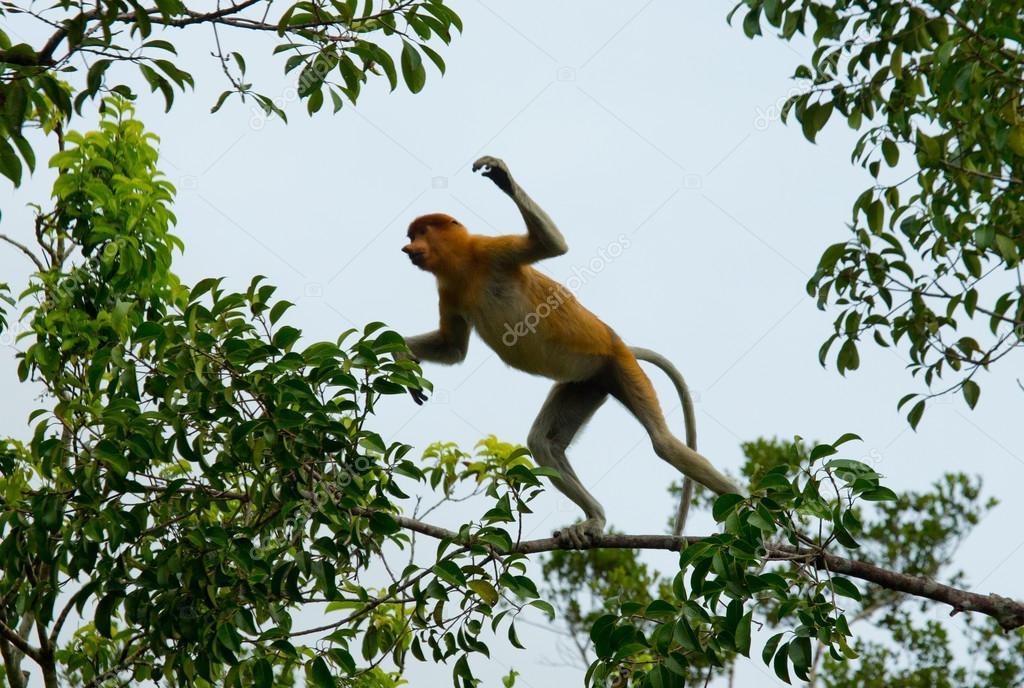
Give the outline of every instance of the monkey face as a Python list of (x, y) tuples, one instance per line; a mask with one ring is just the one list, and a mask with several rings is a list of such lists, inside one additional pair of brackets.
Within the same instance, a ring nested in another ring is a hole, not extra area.
[(430, 259), (430, 249), (429, 242), (426, 238), (426, 231), (414, 237), (410, 237), (410, 242), (401, 249), (409, 258), (413, 265), (423, 270), (430, 271), (429, 263)]
[(412, 222), (407, 233), (409, 243), (401, 249), (416, 267), (432, 273), (443, 271), (443, 266), (451, 261), (451, 253), (457, 250), (460, 244), (458, 237), (466, 234), (465, 228), (450, 216), (442, 214), (421, 216)]

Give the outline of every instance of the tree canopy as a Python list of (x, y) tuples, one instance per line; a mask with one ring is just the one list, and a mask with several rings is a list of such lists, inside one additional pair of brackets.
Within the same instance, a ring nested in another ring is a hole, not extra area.
[(37, 156), (23, 130), (34, 125), (48, 132), (57, 129), (91, 99), (110, 92), (130, 99), (135, 95), (125, 68), (135, 69), (153, 93), (159, 92), (170, 110), (177, 90), (194, 87), (194, 76), (178, 58), (174, 37), (165, 30), (212, 27), (214, 39), (211, 47), (229, 86), (212, 106), (216, 112), (230, 96), (250, 98), (267, 113), (287, 118), (275, 99), (261, 92), (248, 74), (244, 50), (230, 50), (232, 36), (243, 33), (273, 37), (272, 53), (281, 56), (285, 73), (297, 74), (297, 97), (306, 101), (309, 114), (319, 111), (329, 97), (336, 113), (346, 101), (355, 103), (369, 77), (385, 76), (394, 91), (401, 77), (414, 94), (423, 89), (426, 79), (424, 56), (443, 73), (446, 64), (430, 43), (439, 40), (447, 45), (462, 28), (461, 18), (441, 0), (359, 0), (299, 2), (275, 6), (268, 0), (243, 0), (211, 9), (177, 0), (159, 0), (150, 5), (132, 0), (104, 0), (93, 6), (61, 0), (46, 7), (14, 2), (0, 3), (0, 16), (27, 33), (52, 32), (37, 45), (13, 42), (11, 31), (0, 29), (0, 173), (18, 185), (25, 167), (32, 171)]
[(909, 393), (898, 400), (913, 427), (920, 421), (930, 397), (959, 391), (972, 409), (980, 397), (979, 373), (1024, 346), (1024, 283), (1020, 267), (1024, 249), (1024, 19), (1019, 2), (819, 2), (799, 0), (756, 0), (738, 5), (747, 36), (760, 35), (763, 24), (778, 29), (782, 38), (792, 40), (798, 33), (810, 35), (816, 48), (811, 63), (798, 68), (794, 76), (802, 87), (787, 103), (783, 114), (794, 116), (811, 142), (836, 113), (861, 134), (851, 158), (869, 171), (873, 181), (854, 202), (850, 220), (851, 239), (827, 248), (807, 289), (822, 307), (836, 307), (835, 330), (820, 349), (823, 364), (834, 344), (841, 343), (834, 360), (840, 373), (859, 368), (858, 345), (869, 333), (878, 345), (906, 350), (911, 373), (922, 378), (926, 391)]

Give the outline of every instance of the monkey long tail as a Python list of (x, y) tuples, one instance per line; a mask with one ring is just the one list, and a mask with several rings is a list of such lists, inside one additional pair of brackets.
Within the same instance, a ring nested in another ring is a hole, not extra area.
[[(685, 442), (692, 450), (697, 451), (696, 424), (693, 402), (684, 378), (672, 362), (660, 354), (651, 350), (639, 347), (629, 347), (636, 359), (650, 363), (661, 369), (671, 380), (679, 396), (683, 411), (685, 426)], [(673, 535), (678, 537), (682, 534), (691, 504), (694, 487), (693, 481), (688, 476), (684, 476), (682, 491), (673, 527)]]

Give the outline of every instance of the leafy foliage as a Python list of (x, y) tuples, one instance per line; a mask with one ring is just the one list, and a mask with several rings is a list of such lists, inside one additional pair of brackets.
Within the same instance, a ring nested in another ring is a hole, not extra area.
[[(744, 10), (743, 27), (748, 36), (760, 35), (763, 25), (774, 26), (787, 41), (800, 32), (811, 36), (816, 47), (811, 63), (798, 68), (794, 76), (804, 87), (786, 103), (783, 114), (795, 117), (811, 142), (836, 113), (852, 128), (864, 131), (853, 151), (853, 160), (868, 170), (874, 181), (853, 203), (850, 240), (828, 247), (807, 287), (821, 307), (838, 306), (833, 333), (820, 349), (823, 364), (835, 342), (841, 345), (834, 359), (840, 373), (859, 368), (858, 343), (870, 333), (878, 346), (900, 346), (908, 352), (911, 373), (922, 377), (929, 391), (904, 395), (898, 406), (909, 406), (908, 420), (916, 427), (929, 397), (958, 390), (972, 409), (981, 397), (978, 373), (1024, 345), (1024, 288), (1020, 264), (1024, 250), (1024, 23), (1020, 3), (1012, 0), (920, 3), (820, 2), (809, 0), (751, 0), (736, 7)], [(939, 387), (944, 374), (955, 381)]]
[[(749, 651), (745, 608), (755, 613), (749, 619), (754, 628), (784, 630), (771, 636), (760, 654), (780, 676), (807, 676), (809, 686), (881, 688), (885, 686), (1013, 686), (1024, 677), (1024, 633), (1006, 634), (988, 620), (963, 615), (960, 630), (971, 646), (985, 647), (983, 660), (960, 666), (955, 659), (960, 635), (931, 615), (929, 606), (883, 588), (862, 588), (841, 577), (806, 579), (803, 574), (820, 576), (801, 561), (764, 563), (746, 574), (746, 585), (735, 583), (738, 559), (724, 556), (713, 540), (695, 546), (706, 550), (702, 556), (682, 555), (689, 563), (689, 590), (684, 571), (672, 578), (653, 573), (636, 550), (554, 552), (544, 560), (545, 593), (559, 609), (571, 647), (585, 667), (597, 659), (596, 641), (612, 631), (611, 644), (635, 640), (631, 658), (611, 654), (618, 673), (610, 672), (614, 685), (703, 685), (709, 676), (731, 675), (739, 655)], [(995, 502), (980, 502), (979, 482), (962, 474), (950, 474), (937, 481), (929, 492), (901, 494), (896, 501), (875, 502), (869, 510), (855, 506), (838, 517), (856, 537), (836, 548), (876, 565), (932, 578), (942, 575), (960, 582), (962, 574), (950, 571), (956, 547)], [(799, 441), (756, 440), (742, 445), (747, 458), (742, 474), (782, 487), (783, 481), (776, 477), (806, 461), (814, 451)], [(835, 631), (860, 624), (884, 632), (884, 640), (859, 639), (845, 646)], [(815, 533), (821, 505), (812, 497), (796, 519), (802, 533)], [(820, 625), (820, 610), (835, 604), (832, 630)], [(720, 614), (700, 613), (716, 594)], [(821, 641), (820, 631), (827, 630), (840, 652), (829, 652), (829, 642)], [(726, 534), (738, 511), (726, 518)]]
[[(40, 9), (29, 3), (7, 2), (0, 5), (0, 17), (11, 20), (12, 26), (0, 30), (0, 172), (18, 186), (25, 168), (35, 169), (35, 154), (23, 131), (27, 125), (37, 125), (48, 131), (59, 128), (91, 98), (110, 93), (133, 99), (133, 90), (120, 67), (132, 66), (150, 90), (161, 94), (169, 111), (177, 92), (194, 86), (194, 77), (180, 64), (174, 42), (165, 38), (165, 30), (212, 26), (215, 35), (212, 50), (230, 84), (212, 108), (217, 111), (231, 95), (252, 99), (263, 112), (285, 118), (282, 100), (260, 92), (248, 77), (245, 54), (227, 49), (229, 35), (244, 31), (278, 38), (272, 53), (284, 55), (284, 73), (296, 74), (296, 96), (305, 101), (310, 114), (320, 111), (328, 97), (336, 113), (347, 102), (355, 103), (370, 76), (385, 76), (393, 91), (401, 78), (413, 93), (421, 91), (427, 78), (423, 55), (443, 74), (446, 64), (430, 43), (436, 40), (448, 45), (462, 28), (461, 18), (441, 0), (303, 0), (276, 6), (268, 0), (242, 0), (213, 8), (191, 6), (182, 0), (155, 0), (150, 7), (134, 0), (107, 0), (90, 8), (62, 0)], [(14, 42), (19, 34), (31, 35), (52, 30), (48, 39), (39, 46)], [(75, 73), (85, 66), (84, 79)]]
[[(813, 662), (812, 639), (838, 659), (857, 656), (848, 640), (852, 636), (847, 618), (836, 597), (861, 597), (857, 587), (847, 579), (819, 570), (814, 552), (836, 543), (855, 548), (862, 526), (851, 507), (856, 500), (885, 501), (896, 497), (879, 483), (879, 475), (863, 462), (846, 459), (823, 460), (837, 453), (838, 446), (856, 437), (848, 434), (830, 445), (818, 445), (809, 453), (809, 463), (794, 477), (786, 464), (767, 470), (751, 487), (751, 498), (729, 493), (714, 500), (713, 514), (723, 530), (681, 550), (678, 574), (671, 580), (670, 594), (645, 604), (630, 599), (619, 603), (618, 609), (597, 619), (590, 632), (596, 658), (587, 675), (589, 685), (617, 676), (628, 676), (631, 684), (657, 686), (683, 685), (695, 665), (721, 666), (733, 654), (750, 656), (754, 609), (762, 598), (771, 599), (792, 627), (771, 637), (760, 654), (781, 679), (789, 681), (791, 674), (806, 681)], [(788, 568), (766, 570), (770, 550), (779, 539), (796, 548), (805, 544), (811, 551), (802, 555), (795, 549)]]

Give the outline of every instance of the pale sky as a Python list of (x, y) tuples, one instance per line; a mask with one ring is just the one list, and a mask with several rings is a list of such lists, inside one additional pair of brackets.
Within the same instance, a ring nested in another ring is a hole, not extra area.
[[(213, 117), (208, 110), (224, 86), (208, 30), (171, 33), (198, 82), (197, 93), (181, 95), (168, 116), (159, 97), (144, 95), (138, 115), (161, 139), (162, 168), (179, 189), (177, 233), (187, 246), (174, 268), (187, 283), (216, 274), (242, 289), (253, 274), (265, 274), (296, 307), (288, 315), (310, 340), (333, 339), (344, 329), (380, 319), (406, 335), (436, 327), (436, 296), (432, 279), (400, 254), (407, 222), (424, 212), (450, 212), (472, 230), (487, 234), (521, 232), (523, 224), (510, 200), (468, 167), (482, 153), (504, 158), (519, 182), (561, 227), (571, 251), (538, 267), (564, 281), (625, 234), (630, 246), (586, 280), (577, 296), (631, 344), (653, 348), (675, 361), (695, 391), (701, 452), (732, 472), (741, 461), (740, 442), (763, 436), (831, 440), (848, 431), (863, 436), (842, 455), (871, 462), (894, 490), (924, 489), (945, 471), (965, 470), (985, 476), (985, 493), (1003, 502), (962, 545), (958, 559), (976, 590), (1023, 598), (1024, 536), (1003, 524), (1024, 521), (1019, 487), (1024, 481), (1024, 452), (1017, 438), (1022, 396), (1014, 381), (1022, 359), (1007, 358), (992, 375), (983, 375), (980, 407), (971, 413), (959, 397), (932, 405), (916, 433), (894, 409), (901, 394), (919, 389), (906, 370), (904, 356), (865, 344), (861, 370), (844, 378), (817, 363), (817, 349), (831, 331), (832, 312), (819, 312), (803, 288), (824, 247), (847, 237), (850, 206), (871, 178), (848, 161), (855, 134), (834, 118), (815, 146), (777, 119), (779, 107), (795, 84), (787, 77), (811, 54), (805, 43), (791, 46), (771, 37), (752, 42), (724, 20), (733, 3), (455, 0), (466, 33), (441, 50), (450, 68), (442, 79), (431, 66), (425, 90), (419, 96), (370, 84), (357, 107), (310, 119), (264, 43), (222, 33), (230, 47), (251, 46), (248, 71), (269, 95), (280, 94), (291, 123), (264, 120), (255, 107), (234, 101)], [(510, 370), (475, 337), (461, 367), (425, 366), (436, 392), (423, 408), (403, 396), (381, 402), (375, 426), (384, 436), (422, 449), (435, 440), (457, 441), (467, 451), (486, 434), (522, 444), (551, 383)], [(582, 480), (604, 505), (611, 526), (628, 533), (662, 532), (674, 504), (664, 488), (678, 476), (651, 451), (641, 427), (614, 402), (607, 403), (568, 454)], [(579, 685), (583, 671), (565, 665), (549, 629), (521, 628), (527, 651), (508, 648), (503, 632), (491, 641), (493, 661), (473, 660), (487, 686), (514, 666), (522, 674), (516, 686)], [(17, 384), (11, 339), (4, 335), (5, 392), (0, 403), (0, 431), (24, 438), (36, 391)], [(5, 182), (0, 231), (30, 241), (28, 201), (44, 201), (52, 178), (44, 170), (13, 194)], [(525, 527), (536, 538), (579, 516), (553, 489), (538, 500)], [(26, 259), (11, 249), (0, 251), (0, 274), (19, 292), (29, 271)], [(738, 685), (780, 685), (756, 655), (740, 664)], [(650, 370), (671, 425), (682, 436), (682, 415), (666, 377)], [(450, 682), (450, 667), (413, 665), (408, 676), (413, 686)], [(449, 527), (482, 514), (483, 503), (469, 503), (430, 518)], [(689, 533), (710, 532), (710, 514), (693, 516)], [(652, 553), (647, 560), (671, 572), (675, 556)], [(96, 120), (79, 119), (73, 127), (90, 128)]]

